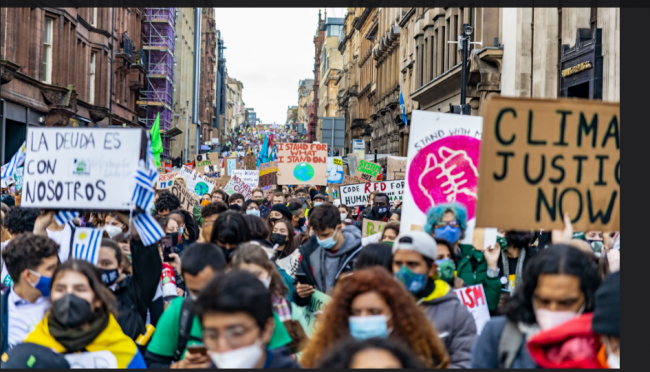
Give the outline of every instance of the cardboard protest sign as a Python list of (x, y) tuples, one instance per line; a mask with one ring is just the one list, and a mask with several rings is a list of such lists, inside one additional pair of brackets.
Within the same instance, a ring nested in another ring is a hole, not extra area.
[(67, 209), (122, 210), (129, 209), (135, 185), (135, 176), (139, 161), (144, 158), (147, 140), (144, 129), (118, 128), (120, 129), (94, 128), (29, 127), (27, 134), (21, 207), (29, 207), (45, 209)]
[(265, 191), (273, 189), (277, 183), (277, 178), (278, 162), (276, 159), (275, 161), (263, 163), (260, 164), (259, 173), (259, 182), (258, 186)]
[(397, 200), (402, 200), (405, 189), (405, 183), (404, 179), (399, 181), (388, 181), (365, 183), (350, 185), (341, 185), (340, 187), (341, 203), (349, 206), (362, 206), (367, 202), (370, 194), (374, 191), (385, 193), (388, 195), (390, 202)]
[(300, 307), (291, 302), (292, 309), (291, 310), (292, 319), (298, 320), (302, 326), (307, 336), (311, 337), (314, 333), (320, 319), (317, 318), (322, 314), (315, 314), (318, 312), (322, 312), (325, 306), (331, 299), (331, 297), (317, 290), (312, 293), (310, 304), (304, 307)]
[(568, 212), (576, 231), (620, 231), (620, 104), (576, 99), (539, 100), (498, 97), (487, 101), (484, 112), (485, 129), (481, 152), (479, 196), (481, 201), (477, 213), (477, 224), (509, 230), (552, 229), (563, 229), (563, 214)]
[(159, 174), (157, 183), (157, 187), (160, 191), (160, 189), (165, 189), (170, 188), (172, 187), (174, 178), (178, 176), (180, 172), (173, 172), (171, 173)]
[(328, 184), (340, 184), (343, 180), (344, 173), (343, 172), (343, 162), (341, 157), (328, 157), (327, 160), (328, 161), (327, 168), (328, 176), (327, 180)]
[[(404, 174), (406, 169), (407, 157), (399, 157), (389, 156), (387, 159), (387, 167), (386, 176), (387, 180), (395, 180), (396, 173)], [(400, 178), (403, 179), (405, 178)]]
[(252, 193), (253, 187), (244, 182), (239, 176), (233, 175), (228, 183), (224, 188), (224, 191), (229, 195), (236, 193), (242, 194), (246, 200), (252, 198)]
[(381, 166), (377, 164), (367, 161), (363, 159), (360, 159), (359, 164), (355, 171), (355, 177), (363, 180), (367, 182), (373, 182), (377, 180), (377, 176), (379, 175), (381, 170)]
[(204, 194), (211, 193), (214, 188), (215, 183), (207, 177), (185, 167), (180, 170), (178, 175), (182, 177), (185, 180), (187, 189), (200, 197)]
[(281, 143), (278, 146), (278, 172), (277, 177), (279, 185), (290, 185), (303, 184), (307, 183), (317, 185), (327, 185), (327, 144)]
[(472, 315), (474, 319), (477, 331), (477, 334), (480, 334), (483, 328), (490, 318), (489, 310), (486, 299), (485, 293), (482, 284), (460, 288), (453, 291), (464, 306)]
[(481, 117), (414, 110), (412, 114), (409, 139), (406, 173), (406, 187), (400, 231), (404, 232), (422, 228), (426, 223), (426, 214), (431, 207), (441, 203), (457, 202), (463, 204), (467, 209), (468, 228), (461, 243), (471, 244), (475, 222), (475, 213), (477, 196), (479, 155), (481, 141), (482, 121)]
[(237, 166), (237, 158), (235, 157), (226, 157), (225, 162), (226, 170), (222, 172), (224, 174), (228, 176), (232, 176), (232, 171), (238, 169)]
[(221, 187), (222, 189), (230, 182), (231, 178), (230, 176), (226, 176), (224, 175), (217, 179), (216, 180), (216, 187)]
[(363, 158), (363, 157), (358, 156), (360, 155), (356, 153), (349, 153), (347, 156), (348, 160), (349, 170), (349, 175), (353, 177), (355, 177), (356, 173), (356, 170), (359, 165), (359, 160)]
[(244, 156), (243, 160), (244, 166), (246, 170), (257, 170), (257, 157), (252, 155), (246, 155), (248, 156)]
[(181, 204), (181, 208), (193, 214), (194, 206), (198, 206), (199, 202), (195, 194), (191, 193), (188, 189), (183, 187), (182, 183), (179, 180), (174, 181), (170, 190), (172, 194), (179, 198)]
[(258, 187), (259, 179), (259, 172), (256, 168), (256, 170), (234, 170), (232, 174), (242, 179), (244, 183), (245, 183), (252, 187), (250, 188), (254, 188)]
[(219, 157), (218, 153), (211, 153), (207, 154), (199, 154), (195, 155), (195, 170), (200, 174), (207, 174), (205, 173), (214, 174), (219, 174), (221, 170)]
[(24, 176), (24, 167), (22, 166), (18, 168), (17, 167), (14, 173), (15, 187), (16, 191), (20, 191), (22, 188)]
[(342, 185), (346, 185), (355, 184), (366, 183), (362, 180), (351, 176), (344, 175), (343, 182), (342, 180)]
[(383, 228), (388, 222), (386, 222), (371, 220), (364, 218), (362, 224), (362, 237), (366, 237), (374, 235), (382, 232)]

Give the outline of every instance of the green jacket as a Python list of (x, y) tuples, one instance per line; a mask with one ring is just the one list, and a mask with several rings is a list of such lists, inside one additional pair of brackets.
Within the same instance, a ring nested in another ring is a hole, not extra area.
[[(493, 278), (487, 277), (487, 263), (482, 252), (477, 250), (471, 245), (459, 244), (458, 248), (460, 257), (456, 264), (456, 276), (462, 279), (467, 286), (482, 284), (487, 298), (488, 306), (491, 311), (496, 310), (500, 301), (501, 293), (501, 286), (498, 275)], [(475, 273), (472, 269), (471, 261), (472, 256), (478, 263)]]
[(196, 204), (193, 208), (193, 216), (199, 226), (202, 226), (203, 222), (203, 218), (201, 216), (201, 210)]

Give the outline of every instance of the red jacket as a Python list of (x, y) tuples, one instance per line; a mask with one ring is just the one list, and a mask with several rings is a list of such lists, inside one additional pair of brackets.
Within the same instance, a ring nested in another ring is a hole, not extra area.
[(527, 344), (531, 358), (542, 368), (556, 368), (565, 369), (586, 368), (593, 369), (602, 367), (598, 360), (597, 356), (601, 346), (599, 336), (592, 331), (592, 323), (593, 313), (588, 313), (575, 318), (554, 328), (541, 332), (530, 338)]

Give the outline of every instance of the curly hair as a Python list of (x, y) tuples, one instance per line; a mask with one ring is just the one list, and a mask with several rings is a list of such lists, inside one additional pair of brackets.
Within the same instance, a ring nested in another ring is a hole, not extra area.
[(20, 234), (9, 241), (8, 245), (2, 252), (2, 258), (6, 265), (9, 274), (11, 278), (16, 284), (20, 282), (20, 275), (25, 269), (36, 270), (43, 263), (43, 259), (58, 255), (59, 245), (48, 237), (38, 235), (34, 235), (30, 232), (26, 232)]
[(448, 212), (453, 213), (461, 229), (461, 234), (460, 239), (463, 240), (465, 231), (467, 228), (467, 210), (465, 206), (459, 203), (454, 202), (452, 203), (448, 203), (438, 204), (429, 209), (427, 216), (427, 222), (424, 231), (430, 235), (434, 229), (435, 224), (441, 221), (444, 214)]
[(27, 208), (15, 206), (10, 208), (8, 213), (6, 213), (4, 220), (4, 227), (13, 235), (26, 232), (32, 232), (34, 228), (35, 222), (40, 213), (40, 210), (35, 208)]
[(449, 357), (445, 347), (438, 337), (437, 332), (416, 303), (414, 297), (404, 290), (385, 269), (378, 267), (374, 267), (357, 271), (352, 274), (339, 280), (332, 294), (332, 299), (325, 307), (320, 324), (304, 350), (300, 360), (301, 365), (306, 368), (313, 368), (321, 359), (326, 351), (350, 336), (349, 325), (349, 318), (351, 314), (351, 305), (354, 299), (359, 295), (370, 292), (375, 292), (385, 300), (393, 315), (393, 331), (390, 337), (395, 337), (408, 345), (410, 349), (414, 351), (428, 368), (446, 368), (449, 363)]
[(180, 208), (180, 201), (178, 197), (174, 195), (170, 192), (162, 192), (154, 203), (156, 211), (159, 213), (165, 210), (172, 211)]
[(185, 225), (185, 229), (187, 232), (187, 238), (189, 242), (194, 242), (198, 239), (199, 235), (199, 228), (198, 224), (195, 219), (191, 213), (185, 210), (180, 209), (170, 211), (169, 215), (175, 214), (180, 215), (183, 219)]
[(328, 369), (349, 369), (352, 364), (354, 359), (359, 353), (370, 350), (382, 350), (391, 354), (399, 360), (403, 369), (424, 369), (424, 364), (404, 343), (397, 340), (378, 338), (373, 338), (361, 341), (350, 338), (338, 344), (326, 353), (317, 366), (317, 368)]

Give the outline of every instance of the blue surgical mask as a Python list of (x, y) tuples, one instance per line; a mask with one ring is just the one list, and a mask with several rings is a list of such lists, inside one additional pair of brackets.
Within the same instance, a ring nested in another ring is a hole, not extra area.
[(405, 286), (407, 290), (413, 294), (415, 294), (424, 288), (426, 283), (426, 274), (417, 274), (412, 271), (406, 266), (402, 266), (399, 271), (395, 273), (395, 277)]
[(41, 292), (43, 297), (49, 297), (50, 295), (50, 285), (51, 279), (50, 277), (46, 277), (32, 270), (29, 270), (31, 273), (39, 277), (38, 283), (34, 284), (30, 283), (33, 287), (37, 289)]
[(317, 241), (320, 246), (324, 249), (328, 250), (332, 248), (336, 243), (336, 239), (334, 238), (337, 234), (338, 226), (335, 230), (334, 234), (330, 237), (323, 240), (320, 240), (317, 236)]
[(453, 227), (449, 225), (441, 228), (435, 228), (434, 233), (436, 238), (446, 240), (451, 244), (455, 244), (459, 240), (461, 233), (461, 229), (458, 227)]
[(372, 316), (349, 316), (349, 327), (351, 336), (358, 340), (363, 340), (376, 337), (379, 338), (384, 338), (388, 336), (389, 332), (387, 325), (388, 318), (383, 315), (376, 315)]
[(314, 206), (317, 206), (322, 204), (322, 202), (314, 202)]
[(179, 227), (178, 231), (179, 235), (183, 235), (184, 229), (182, 226), (180, 227)]
[(260, 211), (256, 209), (251, 209), (253, 210), (246, 210), (246, 214), (249, 215), (253, 215), (259, 217), (260, 217)]

